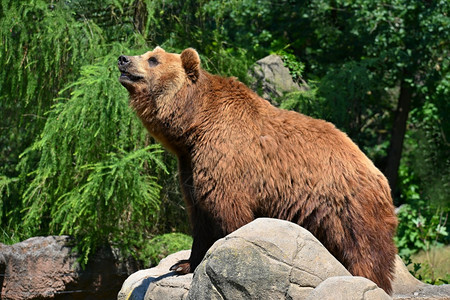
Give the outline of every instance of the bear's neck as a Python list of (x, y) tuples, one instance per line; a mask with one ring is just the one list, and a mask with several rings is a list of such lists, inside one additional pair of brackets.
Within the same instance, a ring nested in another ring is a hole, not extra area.
[[(184, 156), (189, 156), (192, 150), (198, 143), (198, 138), (204, 136), (217, 121), (236, 123), (234, 119), (241, 115), (247, 115), (257, 117), (261, 108), (266, 105), (258, 102), (267, 102), (259, 97), (242, 83), (233, 78), (226, 78), (211, 74), (201, 69), (199, 77), (196, 82), (189, 82), (172, 94), (161, 96), (156, 98), (151, 95), (147, 94), (146, 99), (140, 99), (134, 103), (141, 103), (140, 107), (135, 107), (144, 125), (150, 133), (154, 137), (166, 148), (179, 157)], [(216, 117), (211, 118), (212, 114)]]

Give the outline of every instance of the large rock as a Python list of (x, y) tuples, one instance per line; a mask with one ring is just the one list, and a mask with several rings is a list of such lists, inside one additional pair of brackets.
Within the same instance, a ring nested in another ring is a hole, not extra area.
[(169, 272), (170, 267), (180, 260), (189, 258), (190, 250), (185, 250), (170, 255), (161, 261), (158, 266), (150, 269), (138, 271), (130, 276), (123, 284), (122, 288), (119, 293), (117, 299), (120, 300), (140, 300), (144, 299), (148, 300), (169, 299), (186, 299), (192, 279), (193, 274), (189, 274), (182, 276), (177, 276), (175, 272)]
[(253, 90), (257, 92), (265, 99), (270, 101), (275, 105), (274, 100), (286, 93), (307, 89), (306, 83), (303, 83), (301, 87), (295, 82), (293, 80), (288, 68), (286, 68), (280, 56), (276, 55), (270, 55), (259, 60), (253, 65), (249, 71), (249, 74), (254, 81), (249, 85)]
[(351, 276), (343, 276), (339, 277), (332, 277), (327, 279), (317, 286), (309, 295), (305, 300), (314, 300), (318, 299), (323, 300), (333, 300), (337, 299), (356, 300), (367, 300), (371, 299), (375, 300), (387, 300), (392, 299), (385, 291), (380, 288), (373, 282), (363, 277)]
[(189, 294), (188, 299), (282, 299), (286, 297), (293, 299), (303, 299), (317, 286), (327, 278), (335, 276), (350, 276), (350, 274), (322, 245), (311, 233), (299, 226), (290, 222), (272, 219), (260, 218), (244, 226), (233, 233), (215, 243), (209, 250), (201, 264), (197, 267)]
[[(350, 276), (347, 270), (306, 230), (296, 225), (285, 221), (263, 218), (254, 221), (215, 243), (208, 252), (205, 258), (196, 270), (193, 278), (192, 274), (181, 276), (169, 271), (170, 266), (180, 260), (189, 258), (189, 251), (184, 251), (173, 254), (162, 260), (158, 267), (137, 272), (126, 280), (119, 295), (118, 300), (165, 299), (271, 299), (391, 299), (387, 294), (368, 279)], [(393, 283), (394, 299), (430, 299), (450, 299), (450, 285), (438, 286), (427, 285), (413, 278), (397, 255), (395, 278)]]
[(134, 262), (126, 263), (121, 263), (114, 252), (108, 247), (102, 249), (95, 254), (84, 270), (79, 267), (77, 263), (78, 256), (73, 251), (73, 241), (67, 236), (51, 236), (47, 237), (35, 237), (11, 246), (0, 244), (0, 273), (5, 275), (0, 278), (0, 299), (110, 299), (116, 297), (122, 283), (131, 273), (136, 271), (137, 267)]
[(424, 285), (420, 287), (413, 292), (411, 292), (404, 294), (394, 294), (394, 299), (411, 300), (450, 300), (450, 284), (446, 284), (438, 286), (430, 285)]
[(397, 254), (395, 264), (395, 271), (394, 280), (392, 284), (393, 290), (393, 294), (398, 295), (406, 295), (411, 294), (422, 288), (426, 286), (426, 284), (420, 281), (413, 276), (411, 274), (399, 256)]

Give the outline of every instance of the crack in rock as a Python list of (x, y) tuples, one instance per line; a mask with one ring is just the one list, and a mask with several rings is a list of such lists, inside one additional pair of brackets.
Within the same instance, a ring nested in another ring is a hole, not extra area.
[[(214, 273), (213, 275), (217, 275), (212, 268), (205, 267), (205, 275), (207, 276), (212, 287), (222, 299), (226, 299), (226, 298), (221, 288), (218, 287), (218, 283), (216, 279), (214, 278), (217, 276), (211, 276), (210, 272)], [(209, 273), (208, 271), (209, 269), (210, 271)]]

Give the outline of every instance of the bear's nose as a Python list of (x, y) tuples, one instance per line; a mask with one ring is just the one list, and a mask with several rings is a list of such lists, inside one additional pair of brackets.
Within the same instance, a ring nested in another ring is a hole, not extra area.
[(129, 64), (130, 62), (129, 58), (127, 56), (121, 55), (120, 57), (119, 55), (118, 61), (118, 65), (121, 66), (125, 66)]

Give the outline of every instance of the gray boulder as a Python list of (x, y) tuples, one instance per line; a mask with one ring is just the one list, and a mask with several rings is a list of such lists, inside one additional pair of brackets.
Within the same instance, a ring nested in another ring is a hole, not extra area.
[[(167, 257), (155, 268), (139, 271), (128, 278), (123, 285), (118, 300), (131, 299), (193, 299), (197, 300), (206, 299), (354, 299), (391, 299), (387, 294), (368, 279), (350, 276), (349, 272), (306, 230), (293, 223), (274, 219), (260, 218), (246, 225), (224, 238), (219, 240), (212, 246), (194, 274), (178, 276), (168, 269), (179, 260), (189, 258), (189, 251), (178, 252)], [(438, 286), (427, 285), (414, 278), (407, 270), (401, 259), (397, 255), (395, 278), (393, 284), (393, 299), (450, 299), (450, 285)]]
[(218, 241), (211, 247), (201, 264), (197, 267), (189, 294), (188, 299), (269, 299), (303, 299), (317, 286), (327, 278), (335, 276), (350, 276), (350, 274), (321, 244), (311, 233), (299, 226), (290, 222), (275, 219), (261, 218), (246, 225), (224, 238)]
[(190, 250), (185, 250), (170, 255), (161, 261), (158, 266), (150, 269), (138, 271), (130, 276), (123, 284), (117, 298), (119, 300), (135, 300), (180, 299), (186, 299), (192, 279), (193, 274), (189, 274), (181, 276), (176, 275), (175, 272), (169, 272), (170, 267), (180, 260), (189, 258)]
[(69, 236), (50, 236), (46, 237), (34, 237), (13, 245), (0, 244), (0, 299), (110, 299), (116, 296), (122, 283), (129, 275), (137, 270), (137, 266), (134, 261), (122, 262), (111, 248), (107, 247), (99, 250), (84, 269), (80, 268), (77, 262), (78, 256), (73, 251), (73, 242)]
[(403, 294), (394, 294), (394, 299), (411, 300), (450, 300), (450, 284), (441, 285), (437, 286), (425, 284), (420, 287), (414, 291)]
[(269, 55), (256, 62), (249, 70), (249, 74), (252, 80), (250, 87), (265, 99), (268, 100), (274, 104), (274, 100), (286, 93), (304, 90), (308, 88), (305, 82), (302, 82), (302, 86), (293, 81), (288, 68), (286, 68), (280, 56), (276, 55)]
[(395, 273), (394, 280), (392, 284), (393, 290), (393, 294), (398, 295), (404, 295), (411, 294), (420, 289), (428, 285), (420, 281), (413, 276), (411, 274), (399, 256), (397, 254), (395, 264)]
[(373, 282), (363, 277), (351, 276), (341, 276), (339, 277), (332, 277), (327, 279), (317, 286), (309, 295), (305, 300), (314, 300), (318, 299), (323, 300), (333, 300), (337, 299), (356, 300), (387, 300), (392, 299), (384, 290), (380, 288)]

